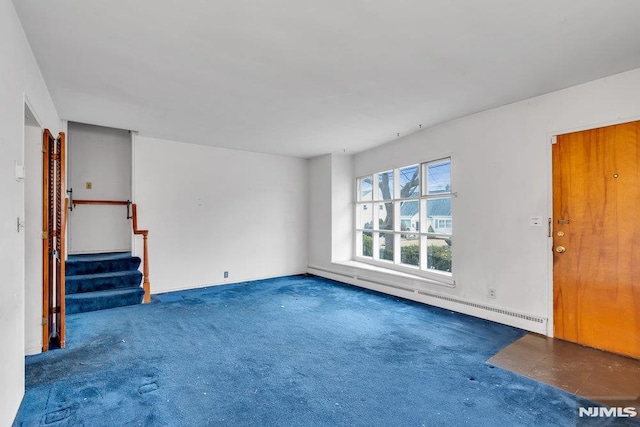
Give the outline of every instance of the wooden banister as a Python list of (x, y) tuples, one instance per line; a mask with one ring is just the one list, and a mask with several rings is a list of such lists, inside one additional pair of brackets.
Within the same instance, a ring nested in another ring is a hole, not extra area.
[(143, 280), (144, 298), (143, 303), (150, 303), (150, 287), (149, 276), (148, 253), (148, 246), (147, 242), (148, 238), (148, 230), (139, 230), (137, 226), (137, 205), (132, 203), (132, 221), (133, 233), (136, 235), (143, 235)]
[(131, 202), (127, 201), (111, 200), (90, 200), (74, 199), (72, 203), (73, 203), (73, 205), (83, 204), (88, 205), (127, 205)]
[(74, 199), (71, 203), (74, 205), (124, 205), (128, 206), (131, 205), (132, 209), (132, 215), (131, 213), (133, 235), (143, 235), (143, 283), (144, 297), (143, 302), (148, 304), (151, 300), (150, 295), (149, 266), (148, 257), (148, 230), (142, 230), (138, 229), (137, 216), (137, 205), (133, 204), (129, 201), (111, 200), (90, 200)]

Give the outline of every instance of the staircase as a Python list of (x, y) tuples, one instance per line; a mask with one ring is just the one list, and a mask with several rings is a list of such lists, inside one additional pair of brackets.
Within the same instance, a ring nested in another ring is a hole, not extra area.
[(141, 303), (144, 295), (144, 289), (140, 286), (142, 279), (142, 274), (138, 269), (142, 260), (138, 257), (132, 257), (130, 253), (103, 253), (97, 254), (69, 255), (65, 265), (66, 276), (65, 283), (66, 299), (65, 297), (66, 314), (70, 314), (93, 311)]

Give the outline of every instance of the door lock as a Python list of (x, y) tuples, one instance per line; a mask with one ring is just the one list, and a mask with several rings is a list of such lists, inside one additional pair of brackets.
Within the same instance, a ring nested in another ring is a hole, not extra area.
[(564, 246), (557, 246), (555, 250), (556, 250), (557, 253), (564, 253), (566, 250)]

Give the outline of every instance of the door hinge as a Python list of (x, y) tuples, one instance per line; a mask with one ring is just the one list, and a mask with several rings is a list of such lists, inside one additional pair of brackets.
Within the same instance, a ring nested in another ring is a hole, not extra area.
[(48, 319), (45, 317), (43, 317), (42, 320), (42, 325), (47, 325), (48, 323)]
[(552, 237), (552, 218), (548, 218), (548, 237)]
[(43, 231), (42, 234), (42, 238), (43, 240), (48, 239), (48, 233), (45, 231)]

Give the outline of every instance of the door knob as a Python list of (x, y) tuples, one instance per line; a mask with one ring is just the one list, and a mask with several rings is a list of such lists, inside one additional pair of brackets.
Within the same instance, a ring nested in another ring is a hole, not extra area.
[(555, 250), (556, 250), (557, 253), (564, 253), (566, 251), (565, 247), (561, 246), (557, 246)]

